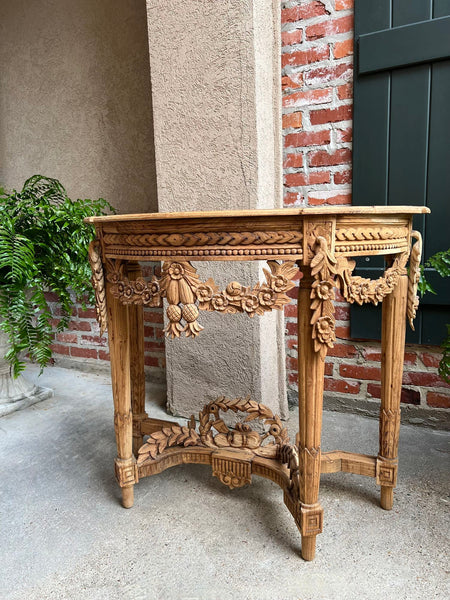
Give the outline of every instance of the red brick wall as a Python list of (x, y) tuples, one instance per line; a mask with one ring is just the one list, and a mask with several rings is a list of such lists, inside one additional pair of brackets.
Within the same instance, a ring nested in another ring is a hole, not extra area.
[[(282, 65), (284, 157), (284, 202), (286, 207), (292, 206), (338, 204), (351, 204), (352, 83), (353, 75), (353, 0), (293, 0), (282, 4)], [(355, 343), (349, 340), (349, 309), (341, 297), (336, 307), (338, 341), (334, 349), (329, 351), (326, 363), (325, 391), (332, 393), (337, 398), (371, 399), (380, 397), (380, 345), (375, 343)], [(450, 408), (450, 388), (437, 376), (437, 367), (440, 357), (439, 349), (432, 347), (408, 346), (405, 356), (402, 402), (423, 407)], [(297, 344), (295, 318), (296, 306), (290, 305), (286, 309), (288, 391), (292, 403), (299, 392), (296, 368)]]
[[(294, 0), (282, 3), (282, 64), (285, 206), (351, 204), (351, 169), (353, 46), (353, 0)], [(336, 306), (338, 343), (329, 353), (326, 364), (325, 392), (333, 393), (335, 398), (365, 400), (379, 397), (380, 385), (379, 345), (375, 343), (355, 343), (349, 340), (349, 308), (341, 299)], [(407, 347), (402, 401), (412, 405), (435, 408), (450, 408), (450, 389), (437, 377), (437, 366), (440, 356), (438, 348)], [(107, 340), (99, 338), (93, 310), (83, 311), (78, 307), (72, 319), (69, 331), (56, 336), (54, 347), (56, 355), (81, 360), (108, 361)], [(145, 362), (155, 376), (162, 377), (164, 366), (164, 346), (161, 309), (145, 310)], [(285, 310), (286, 324), (287, 366), (289, 398), (294, 402), (298, 392), (297, 369), (296, 306), (293, 302)], [(297, 289), (293, 289), (291, 297), (296, 298)], [(55, 319), (59, 309), (55, 304)]]

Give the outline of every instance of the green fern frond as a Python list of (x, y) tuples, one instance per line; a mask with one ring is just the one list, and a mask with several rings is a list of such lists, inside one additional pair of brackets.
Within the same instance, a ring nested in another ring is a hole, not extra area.
[(51, 291), (59, 295), (62, 314), (58, 327), (59, 331), (67, 326), (76, 299), (81, 298), (93, 299), (88, 260), (88, 246), (94, 235), (93, 227), (84, 223), (85, 217), (115, 212), (104, 199), (71, 201), (62, 185), (58, 180), (36, 174), (27, 180), (20, 192), (14, 191), (8, 193), (0, 187), (0, 327), (8, 336), (10, 348), (6, 356), (16, 376), (24, 369), (25, 364), (21, 357), (25, 353), (43, 369), (51, 357), (51, 345), (53, 340), (52, 315), (45, 297), (45, 291)]

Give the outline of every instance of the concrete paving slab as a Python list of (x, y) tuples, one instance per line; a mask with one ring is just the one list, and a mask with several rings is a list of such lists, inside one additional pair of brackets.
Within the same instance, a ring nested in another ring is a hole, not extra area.
[[(387, 597), (397, 600), (446, 599), (450, 597), (448, 551), (450, 434), (406, 425), (402, 426), (400, 441), (400, 471), (393, 512), (382, 511), (378, 504), (379, 490), (372, 479), (339, 473), (322, 476), (321, 500), (325, 510), (324, 533), (319, 536), (316, 560), (308, 564), (300, 558), (300, 535), (282, 500), (281, 489), (266, 479), (254, 477), (252, 486), (231, 491), (212, 476), (209, 468), (194, 465), (180, 466), (141, 481), (135, 488), (135, 506), (128, 511), (119, 504), (120, 493), (113, 476), (115, 449), (111, 389), (108, 377), (53, 367), (40, 376), (38, 384), (55, 389), (55, 397), (0, 419), (1, 486), (0, 559), (0, 599), (111, 600), (194, 600), (237, 599), (260, 600), (383, 600)], [(324, 414), (323, 448), (377, 453), (377, 421), (356, 415), (328, 412)], [(164, 389), (153, 387), (148, 408), (152, 415), (163, 419)], [(296, 432), (297, 413), (293, 410), (289, 424), (292, 435)]]

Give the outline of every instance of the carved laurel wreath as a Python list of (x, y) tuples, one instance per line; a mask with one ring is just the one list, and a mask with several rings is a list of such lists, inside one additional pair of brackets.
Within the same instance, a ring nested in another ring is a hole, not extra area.
[[(139, 450), (137, 463), (140, 465), (149, 460), (153, 460), (169, 447), (178, 446), (186, 447), (193, 446), (209, 448), (245, 448), (265, 457), (276, 457), (278, 445), (285, 444), (289, 441), (287, 429), (283, 427), (280, 417), (276, 415), (266, 406), (248, 398), (241, 398), (229, 399), (222, 397), (206, 405), (199, 414), (199, 431), (195, 431), (195, 420), (193, 415), (186, 426), (174, 425), (170, 427), (166, 427), (150, 435), (147, 441)], [(237, 423), (234, 429), (228, 427), (219, 415), (219, 411), (226, 412), (230, 411), (247, 413), (247, 417), (241, 423)], [(248, 422), (257, 419), (261, 421), (269, 428), (265, 433), (261, 434), (251, 428)], [(270, 436), (274, 439), (262, 447), (263, 442)]]

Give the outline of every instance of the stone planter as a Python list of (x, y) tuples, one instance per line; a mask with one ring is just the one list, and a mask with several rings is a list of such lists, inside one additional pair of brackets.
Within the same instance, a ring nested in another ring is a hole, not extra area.
[(47, 388), (39, 387), (29, 382), (21, 375), (16, 378), (12, 377), (10, 364), (4, 357), (9, 347), (7, 334), (0, 330), (0, 417), (4, 416), (12, 412), (19, 410), (46, 399), (53, 395), (53, 390)]

